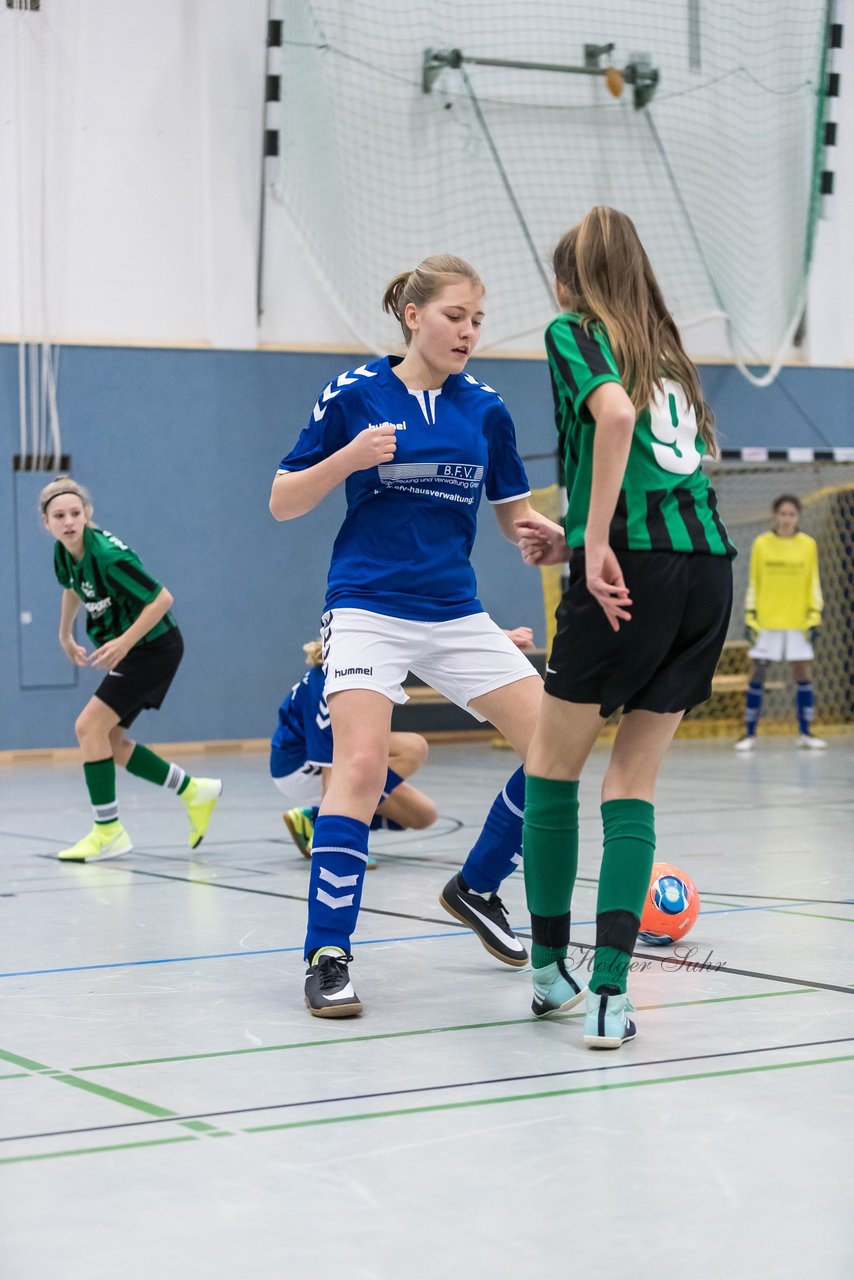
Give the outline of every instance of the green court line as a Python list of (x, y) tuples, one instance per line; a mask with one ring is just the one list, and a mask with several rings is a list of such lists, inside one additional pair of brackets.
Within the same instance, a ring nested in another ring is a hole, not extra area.
[[(80, 1148), (10, 1157), (0, 1158), (0, 1165), (38, 1161), (42, 1160), (63, 1158), (73, 1156), (94, 1154), (190, 1142), (197, 1140), (191, 1135), (167, 1138), (86, 1148)], [(219, 1134), (215, 1136), (224, 1136)]]
[[(854, 917), (850, 917), (805, 911), (801, 911), (790, 908), (769, 905), (768, 910), (773, 910), (775, 914), (784, 914), (828, 920), (833, 920), (854, 923)], [(711, 905), (716, 905), (724, 907), (731, 907), (733, 903), (705, 898), (703, 901)]]
[(325, 1117), (244, 1128), (243, 1133), (259, 1133), (315, 1127), (333, 1124), (451, 1111), (504, 1104), (565, 1097), (600, 1092), (737, 1076), (770, 1071), (854, 1061), (854, 1053), (837, 1057), (806, 1060), (788, 1063), (772, 1063), (755, 1066), (637, 1080), (621, 1081), (524, 1094), (469, 1100), (453, 1103), (440, 1103), (418, 1107)]
[(835, 915), (802, 911), (786, 908), (773, 908), (776, 914), (783, 914), (828, 920), (833, 920), (854, 923), (854, 917), (846, 917)]
[(11, 1079), (19, 1079), (24, 1078), (28, 1079), (32, 1078), (32, 1072), (18, 1072), (16, 1073), (12, 1073), (0, 1074), (0, 1080)]
[(60, 1082), (93, 1094), (101, 1098), (106, 1099), (159, 1118), (169, 1118), (178, 1115), (173, 1110), (164, 1108), (137, 1098), (77, 1077), (69, 1074), (61, 1074), (53, 1078)]
[(72, 1074), (55, 1070), (44, 1065), (0, 1049), (0, 1060), (12, 1061), (19, 1065), (28, 1065), (31, 1069), (29, 1073), (19, 1074), (48, 1078), (155, 1117), (164, 1119), (175, 1118), (178, 1125), (195, 1131), (207, 1133), (222, 1128), (202, 1121), (182, 1121), (177, 1119), (179, 1113), (147, 1102), (135, 1097), (78, 1077)]
[[(244, 1128), (239, 1134), (259, 1134), (295, 1130), (362, 1121), (456, 1111), (514, 1103), (545, 1100), (602, 1092), (749, 1075), (782, 1070), (854, 1062), (854, 1053), (832, 1057), (683, 1074), (679, 1075), (621, 1081), (520, 1094), (369, 1112), (322, 1117)], [(0, 1158), (1, 1165), (100, 1153), (193, 1141), (192, 1136), (66, 1150)], [(235, 1133), (219, 1131), (210, 1136), (239, 1136)]]
[[(78, 1074), (114, 1069), (181, 1062), (186, 1062), (326, 1046), (331, 1045), (356, 1043), (522, 1025), (537, 1025), (530, 1015), (525, 1018), (361, 1035), (344, 1036), (276, 1045), (262, 1046), (195, 1054), (169, 1056), (130, 1061), (115, 1062), (78, 1066), (71, 1069)], [(638, 1006), (638, 1011), (644, 1011), (809, 994), (817, 989), (805, 987), (775, 991)], [(579, 1018), (585, 1016), (583, 1012), (566, 1014), (563, 1018)]]
[(12, 1053), (8, 1051), (0, 1050), (0, 1060), (8, 1062), (15, 1065), (24, 1067), (30, 1072), (34, 1071), (38, 1072), (52, 1070), (45, 1065)]

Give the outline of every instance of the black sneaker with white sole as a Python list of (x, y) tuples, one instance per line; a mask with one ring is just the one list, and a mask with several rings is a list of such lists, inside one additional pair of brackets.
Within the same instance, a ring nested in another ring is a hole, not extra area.
[(506, 909), (497, 894), (493, 893), (488, 898), (463, 886), (458, 873), (446, 884), (439, 898), (440, 905), (453, 916), (473, 930), (487, 951), (505, 964), (515, 967), (522, 967), (528, 963), (528, 953), (509, 925)]
[(305, 993), (305, 1003), (312, 1015), (320, 1017), (349, 1017), (361, 1014), (363, 1007), (353, 988), (348, 969), (352, 957), (337, 948), (335, 952), (323, 952), (315, 955), (306, 972)]

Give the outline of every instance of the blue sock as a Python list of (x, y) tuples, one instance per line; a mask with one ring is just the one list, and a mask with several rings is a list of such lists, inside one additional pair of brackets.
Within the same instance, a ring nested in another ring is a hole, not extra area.
[[(379, 814), (374, 814), (370, 824), (370, 830), (386, 829), (398, 831), (403, 829), (401, 825)], [(387, 772), (387, 776), (382, 795), (382, 799), (386, 799), (405, 779), (389, 768)]]
[(399, 775), (389, 768), (387, 771), (387, 775), (383, 790), (383, 798), (387, 798), (404, 780), (402, 776)]
[(761, 714), (764, 688), (763, 683), (751, 680), (747, 685), (745, 720), (747, 736), (755, 736), (757, 724)]
[(316, 824), (318, 818), (319, 812), (319, 806), (311, 806), (312, 821)]
[(481, 833), (462, 867), (461, 875), (466, 885), (477, 892), (494, 892), (505, 878), (522, 863), (522, 826), (525, 791), (525, 777), (521, 765), (510, 778), (491, 806)]
[(356, 925), (368, 855), (368, 825), (352, 818), (334, 815), (322, 815), (317, 818), (313, 839), (308, 907), (308, 926), (305, 945), (305, 957), (308, 961), (315, 950), (324, 946), (337, 946), (349, 954), (351, 937)]
[(799, 730), (802, 735), (810, 735), (814, 711), (814, 700), (813, 687), (811, 681), (798, 681), (796, 688), (796, 705)]
[(370, 830), (377, 830), (381, 829), (397, 831), (405, 829), (401, 825), (375, 812), (370, 824)]

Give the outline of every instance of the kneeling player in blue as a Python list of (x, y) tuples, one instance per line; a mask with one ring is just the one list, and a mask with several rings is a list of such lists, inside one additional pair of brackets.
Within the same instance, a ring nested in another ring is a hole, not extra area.
[[(311, 858), (313, 836), (321, 799), (328, 786), (333, 756), (333, 741), (330, 715), (325, 698), (320, 641), (311, 641), (303, 647), (310, 670), (291, 690), (278, 711), (278, 725), (271, 742), (270, 771), (276, 787), (294, 805), (282, 815), (295, 844), (306, 858)], [(432, 825), (438, 816), (433, 800), (406, 781), (426, 761), (429, 743), (418, 733), (394, 732), (390, 734), (388, 770), (381, 800), (370, 822), (370, 830), (424, 829)], [(369, 855), (367, 869), (376, 868), (376, 859)]]
[[(147, 573), (134, 551), (116, 536), (92, 524), (93, 507), (87, 491), (67, 474), (47, 484), (39, 495), (43, 524), (55, 539), (53, 568), (63, 589), (59, 634), (60, 643), (72, 663), (100, 670), (104, 677), (76, 720), (75, 731), (83, 755), (85, 780), (94, 814), (93, 830), (57, 856), (64, 861), (87, 862), (115, 857), (132, 850), (131, 838), (119, 820), (115, 767), (117, 763), (136, 776), (172, 791), (185, 805), (190, 823), (189, 847), (195, 848), (201, 843), (222, 790), (221, 780), (189, 777), (183, 769), (128, 738), (126, 732), (142, 710), (161, 706), (181, 661), (184, 641), (170, 611), (173, 599), (169, 591)], [(82, 602), (85, 609), (87, 635), (96, 648), (90, 653), (76, 641), (71, 627)]]
[[(433, 257), (391, 281), (382, 303), (401, 323), (407, 355), (379, 359), (342, 374), (324, 389), (294, 449), (283, 459), (273, 485), (269, 509), (279, 521), (305, 515), (343, 481), (348, 509), (333, 549), (322, 627), (327, 698), (334, 735), (334, 766), (314, 832), (307, 935), (305, 1003), (315, 1016), (351, 1016), (363, 1010), (347, 971), (366, 867), (369, 825), (382, 794), (387, 771), (392, 707), (408, 700), (402, 685), (409, 670), (481, 721), (490, 720), (524, 760), (540, 704), (542, 684), (532, 665), (482, 609), (470, 557), (476, 532), (476, 513), (484, 488), (505, 536), (517, 544), (516, 519), (561, 531), (530, 508), (528, 481), (517, 450), (512, 420), (497, 392), (463, 371), (478, 342), (483, 316), (484, 286), (471, 266), (457, 257)], [(491, 953), (512, 966), (526, 963), (527, 953), (511, 929), (496, 889), (519, 862), (524, 778), (519, 767), (496, 799), (482, 834), (463, 867), (441, 892), (441, 905), (472, 928)]]

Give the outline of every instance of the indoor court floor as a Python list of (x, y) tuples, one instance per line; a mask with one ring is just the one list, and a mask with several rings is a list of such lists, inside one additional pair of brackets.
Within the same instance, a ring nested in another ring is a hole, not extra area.
[[(382, 833), (373, 841), (380, 867), (367, 878), (352, 975), (366, 1012), (349, 1021), (312, 1019), (303, 1006), (302, 942), (309, 868), (286, 835), (263, 754), (181, 757), (183, 767), (225, 778), (225, 797), (198, 852), (187, 850), (184, 809), (171, 795), (121, 775), (122, 818), (137, 846), (127, 857), (91, 866), (58, 864), (52, 854), (84, 833), (90, 820), (78, 766), (1, 767), (0, 1253), (3, 1280), (260, 1277), (292, 1280), (587, 1277), (842, 1277), (854, 1276), (851, 1157), (854, 1090), (854, 872), (851, 794), (854, 738), (836, 737), (824, 753), (798, 752), (792, 739), (766, 739), (752, 756), (737, 755), (728, 741), (677, 743), (667, 760), (658, 796), (658, 859), (680, 865), (694, 877), (703, 900), (689, 964), (675, 965), (672, 951), (639, 946), (630, 988), (637, 1009), (638, 1039), (612, 1054), (585, 1050), (579, 1015), (537, 1023), (530, 1014), (530, 975), (501, 965), (437, 905), (439, 890), (460, 864), (514, 758), (485, 744), (435, 745), (417, 783), (436, 798), (442, 818), (426, 833)], [(574, 904), (574, 940), (592, 943), (599, 845), (598, 785), (607, 755), (597, 748), (582, 786), (581, 864)], [(526, 928), (523, 877), (517, 872), (502, 891), (514, 924)]]

